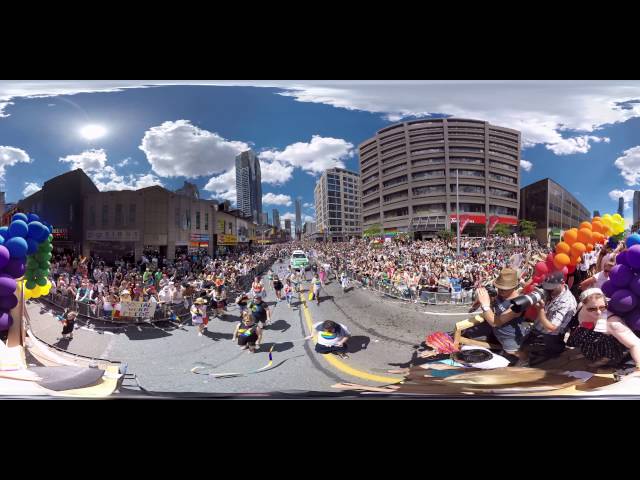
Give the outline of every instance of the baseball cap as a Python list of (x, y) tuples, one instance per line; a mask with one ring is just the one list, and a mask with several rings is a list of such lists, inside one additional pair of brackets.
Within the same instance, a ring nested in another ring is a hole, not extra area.
[(554, 272), (547, 275), (544, 280), (541, 287), (545, 290), (553, 290), (557, 288), (562, 284), (564, 280), (564, 276), (562, 272)]

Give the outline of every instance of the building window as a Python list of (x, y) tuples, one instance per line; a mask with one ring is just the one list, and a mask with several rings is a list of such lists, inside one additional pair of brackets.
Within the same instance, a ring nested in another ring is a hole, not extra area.
[(446, 203), (435, 203), (437, 204), (432, 204), (418, 205), (413, 207), (413, 213), (434, 214), (446, 214)]
[[(485, 204), (465, 203), (459, 203), (459, 211), (462, 213), (485, 213)], [(451, 211), (456, 212), (456, 203), (451, 203)]]
[(136, 204), (130, 204), (129, 209), (129, 223), (130, 225), (134, 225), (136, 222)]
[(196, 211), (196, 230), (200, 230), (201, 225), (200, 218), (200, 211)]
[(123, 223), (123, 208), (122, 204), (116, 204), (115, 209), (115, 226), (117, 227), (121, 227)]
[(516, 209), (502, 206), (490, 205), (490, 214), (504, 215), (515, 216), (517, 215)]
[(102, 227), (107, 227), (108, 225), (108, 205), (104, 204), (106, 205), (102, 205)]
[[(480, 194), (484, 195), (485, 190), (483, 186), (469, 185), (459, 185), (459, 192), (462, 194)], [(456, 193), (456, 185), (451, 183), (450, 188), (451, 193)]]

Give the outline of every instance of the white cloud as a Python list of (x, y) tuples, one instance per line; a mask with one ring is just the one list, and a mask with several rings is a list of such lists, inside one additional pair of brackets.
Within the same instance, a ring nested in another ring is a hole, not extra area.
[(236, 178), (235, 167), (230, 170), (220, 175), (210, 178), (204, 188), (205, 191), (213, 192), (211, 198), (227, 200), (235, 204), (237, 202), (236, 183)]
[(600, 137), (588, 135), (568, 138), (563, 138), (554, 143), (545, 145), (547, 149), (552, 151), (557, 155), (565, 155), (579, 153), (586, 153), (591, 149), (590, 141), (597, 143), (604, 141), (605, 143), (609, 143), (610, 139), (606, 137)]
[(0, 180), (4, 180), (5, 171), (7, 167), (15, 165), (18, 163), (31, 163), (32, 161), (27, 152), (19, 148), (8, 146), (0, 146)]
[(616, 210), (617, 208), (617, 203), (622, 196), (624, 200), (624, 209), (626, 210), (631, 208), (631, 203), (633, 200), (634, 190), (625, 190), (623, 191), (615, 189), (617, 190), (610, 191), (609, 194), (610, 199), (616, 202)]
[[(260, 163), (261, 175), (261, 179), (263, 183), (275, 185), (282, 185), (291, 179), (294, 168), (292, 166), (276, 161), (269, 162), (261, 158)], [(261, 153), (259, 157), (263, 157)]]
[(315, 208), (315, 205), (311, 203), (307, 203), (309, 202), (303, 204), (304, 209), (305, 208)]
[(159, 175), (165, 177), (173, 177), (182, 176), (193, 178), (222, 172), (234, 166), (236, 155), (250, 148), (247, 143), (227, 140), (215, 133), (205, 130), (193, 125), (187, 120), (178, 120), (165, 122), (146, 131), (139, 147), (145, 154), (154, 171)]
[(291, 197), (287, 195), (281, 194), (275, 194), (270, 192), (262, 196), (262, 200), (263, 204), (272, 205), (276, 205), (291, 206), (292, 204)]
[(624, 154), (615, 160), (614, 165), (620, 169), (622, 177), (625, 179), (627, 185), (631, 186), (638, 185), (640, 178), (640, 146), (637, 146), (624, 151)]
[[(163, 85), (208, 85), (274, 87), (284, 89), (279, 94), (292, 97), (297, 101), (319, 103), (352, 110), (361, 110), (385, 115), (392, 122), (410, 116), (428, 116), (435, 113), (442, 113), (459, 117), (482, 119), (497, 125), (516, 129), (522, 131), (524, 147), (539, 144), (557, 145), (562, 151), (563, 133), (570, 131), (591, 133), (606, 125), (618, 123), (640, 116), (640, 103), (632, 101), (640, 98), (640, 81), (634, 80), (615, 81), (607, 80), (502, 81), (496, 80), (423, 81), (327, 80), (280, 81), (222, 80), (198, 81), (117, 80), (66, 81), (28, 81), (0, 80), (0, 117), (9, 115), (2, 112), (13, 98), (67, 95), (85, 92), (113, 92), (128, 88), (140, 88)], [(580, 152), (585, 147), (569, 146)]]
[(530, 161), (524, 160), (520, 160), (520, 167), (527, 172), (531, 171), (533, 165)]
[(41, 189), (42, 187), (36, 183), (34, 182), (25, 182), (25, 187), (22, 193), (24, 197), (27, 197), (35, 193)]
[(119, 167), (123, 167), (127, 165), (131, 159), (129, 158), (125, 158), (125, 159), (116, 165)]
[(59, 162), (65, 162), (71, 164), (70, 170), (74, 170), (79, 168), (83, 169), (86, 173), (100, 171), (105, 168), (107, 161), (107, 155), (104, 149), (91, 149), (93, 150), (88, 150), (76, 155), (69, 155), (59, 158)]
[(329, 168), (337, 167), (338, 168), (345, 168), (343, 160), (354, 155), (354, 145), (342, 139), (314, 135), (309, 143), (299, 142), (289, 145), (283, 151), (271, 150), (267, 150), (260, 153), (261, 158), (275, 162), (279, 162), (299, 168), (313, 175), (320, 173)]
[(281, 221), (288, 220), (292, 220), (290, 221), (295, 222), (295, 213), (289, 212), (282, 214), (280, 216)]
[(307, 215), (305, 215), (302, 220), (304, 222), (315, 222), (315, 218), (311, 216)]

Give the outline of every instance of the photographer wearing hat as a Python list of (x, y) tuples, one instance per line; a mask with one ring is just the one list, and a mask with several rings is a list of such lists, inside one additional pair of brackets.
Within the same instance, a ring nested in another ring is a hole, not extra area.
[(481, 287), (476, 290), (476, 301), (472, 309), (480, 306), (482, 310), (482, 316), (486, 321), (464, 331), (464, 336), (470, 338), (479, 337), (496, 338), (501, 345), (505, 353), (516, 358), (511, 361), (519, 366), (521, 362), (526, 361), (527, 355), (521, 348), (528, 331), (523, 312), (518, 313), (513, 311), (511, 300), (518, 296), (518, 275), (516, 271), (510, 268), (503, 268), (493, 284), (497, 290), (497, 296), (490, 296), (486, 288)]
[(544, 343), (543, 359), (547, 359), (561, 354), (565, 350), (564, 336), (571, 321), (576, 313), (577, 305), (575, 298), (567, 286), (562, 272), (554, 272), (547, 275), (541, 286), (547, 295), (535, 305), (538, 310), (538, 314), (532, 332), (526, 343), (529, 345), (537, 340)]

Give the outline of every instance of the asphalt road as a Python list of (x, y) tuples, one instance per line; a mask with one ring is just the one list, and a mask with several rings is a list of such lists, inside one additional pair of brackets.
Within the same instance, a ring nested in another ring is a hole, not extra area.
[[(265, 331), (261, 350), (253, 355), (243, 351), (230, 339), (239, 317), (235, 305), (230, 305), (228, 315), (210, 321), (207, 334), (198, 337), (194, 327), (188, 324), (182, 326), (168, 322), (153, 325), (123, 326), (104, 323), (87, 324), (78, 320), (73, 340), (59, 340), (61, 327), (50, 310), (34, 300), (28, 306), (33, 331), (42, 340), (73, 353), (124, 362), (146, 390), (160, 392), (253, 393), (273, 392), (332, 391), (331, 385), (343, 381), (374, 385), (389, 383), (396, 377), (385, 372), (390, 369), (405, 365), (411, 358), (416, 346), (431, 332), (440, 330), (451, 331), (455, 322), (467, 317), (464, 306), (422, 306), (404, 303), (357, 287), (343, 293), (337, 281), (331, 281), (321, 292), (319, 306), (314, 302), (306, 302), (306, 307), (296, 298), (292, 309), (283, 301), (276, 305), (273, 289), (269, 286), (266, 300), (272, 310), (272, 322)], [(350, 358), (342, 360), (326, 358), (314, 352), (312, 342), (304, 339), (309, 333), (308, 324), (328, 319), (345, 324), (353, 334), (349, 344)], [(267, 366), (271, 347), (273, 361), (270, 369), (257, 373), (247, 373)], [(233, 378), (217, 378), (208, 374), (243, 373)], [(274, 269), (284, 274), (284, 264), (275, 264)]]

